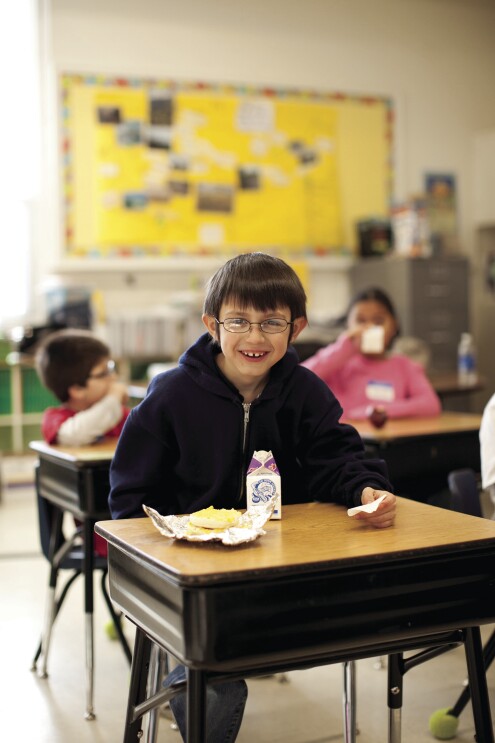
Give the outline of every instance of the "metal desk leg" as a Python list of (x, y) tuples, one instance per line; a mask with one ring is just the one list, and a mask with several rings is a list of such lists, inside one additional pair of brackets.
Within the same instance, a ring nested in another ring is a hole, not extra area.
[(356, 743), (356, 666), (355, 661), (347, 661), (343, 663), (343, 706), (344, 728), (344, 739), (345, 743)]
[[(470, 700), (471, 696), (471, 690), (467, 678), (464, 684), (464, 688), (457, 700), (449, 712), (454, 717), (458, 718)], [(485, 674), (495, 657), (495, 632), (493, 632), (485, 645), (483, 651)]]
[(49, 551), (50, 572), (49, 583), (49, 587), (46, 601), (44, 623), (41, 642), (41, 667), (39, 671), (40, 678), (47, 678), (48, 674), (47, 667), (49, 650), (53, 625), (56, 614), (56, 593), (58, 573), (58, 568), (55, 564), (55, 557), (57, 550), (57, 541), (61, 532), (63, 517), (63, 512), (57, 508), (54, 513), (51, 529)]
[(135, 718), (135, 707), (145, 700), (146, 696), (146, 688), (149, 670), (152, 642), (140, 628), (136, 627), (134, 650), (132, 660), (131, 673), (123, 743), (139, 743), (142, 739), (143, 734), (142, 723), (142, 716)]
[(403, 694), (403, 677), (404, 673), (403, 666), (403, 653), (392, 654), (388, 658), (388, 700), (389, 716), (388, 739), (388, 743), (401, 743), (401, 718)]
[(187, 743), (206, 743), (206, 683), (204, 671), (187, 668)]
[(95, 716), (93, 704), (94, 692), (94, 654), (93, 631), (93, 547), (93, 534), (94, 522), (90, 519), (84, 519), (84, 555), (85, 611), (85, 635), (86, 657), (86, 710), (84, 715), (86, 720), (94, 720)]
[(490, 705), (487, 687), (485, 667), (484, 663), (480, 629), (479, 627), (465, 629), (465, 649), (475, 726), (477, 743), (494, 743), (494, 737), (490, 709)]
[[(162, 686), (164, 680), (166, 664), (166, 653), (154, 643), (151, 652), (148, 679), (148, 691), (147, 696), (150, 697), (159, 692)], [(156, 743), (159, 723), (160, 707), (158, 706), (150, 710), (148, 718), (148, 727), (146, 743)]]

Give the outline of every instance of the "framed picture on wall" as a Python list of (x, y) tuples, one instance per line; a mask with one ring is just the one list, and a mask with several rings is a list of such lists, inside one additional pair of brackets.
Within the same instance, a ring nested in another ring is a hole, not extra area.
[(457, 198), (456, 175), (448, 173), (426, 173), (425, 178), (425, 185), (426, 203), (432, 246), (439, 252), (455, 248), (457, 241), (458, 229)]

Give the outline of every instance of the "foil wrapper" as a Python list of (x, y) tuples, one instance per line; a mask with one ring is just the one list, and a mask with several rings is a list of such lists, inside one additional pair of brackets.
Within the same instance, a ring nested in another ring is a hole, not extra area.
[(154, 509), (143, 505), (143, 509), (159, 532), (166, 537), (185, 540), (193, 542), (207, 542), (218, 541), (228, 546), (234, 546), (255, 540), (266, 533), (263, 527), (270, 518), (275, 506), (275, 500), (271, 498), (269, 502), (241, 515), (235, 526), (230, 527), (223, 530), (211, 530), (211, 533), (193, 534), (187, 533), (189, 521), (189, 515), (176, 516), (176, 515), (163, 516)]

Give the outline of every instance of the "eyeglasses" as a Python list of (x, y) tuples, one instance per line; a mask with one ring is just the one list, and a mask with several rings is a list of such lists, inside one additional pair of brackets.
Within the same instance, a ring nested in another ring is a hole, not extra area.
[(259, 325), (261, 332), (268, 334), (275, 334), (284, 332), (288, 326), (293, 325), (293, 322), (289, 322), (281, 318), (272, 318), (262, 321), (261, 323), (251, 322), (243, 318), (229, 318), (224, 321), (219, 321), (216, 317), (215, 320), (218, 325), (223, 325), (225, 330), (231, 333), (248, 333), (253, 325)]
[(103, 379), (111, 375), (115, 372), (115, 363), (112, 359), (107, 362), (106, 368), (100, 372), (93, 374), (88, 375), (88, 379)]

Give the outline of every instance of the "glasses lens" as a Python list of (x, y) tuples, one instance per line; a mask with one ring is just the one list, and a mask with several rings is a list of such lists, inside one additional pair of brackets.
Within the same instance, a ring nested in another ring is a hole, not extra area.
[(89, 375), (89, 379), (101, 379), (109, 376), (114, 373), (115, 369), (115, 363), (113, 360), (109, 360), (107, 363), (106, 369), (98, 373)]
[(224, 327), (228, 332), (237, 333), (243, 333), (248, 331), (250, 327), (250, 323), (246, 319), (238, 318), (230, 318), (223, 322)]
[(283, 332), (287, 328), (288, 324), (287, 320), (277, 318), (273, 318), (262, 322), (260, 326), (262, 331), (265, 333), (271, 334)]
[(273, 318), (266, 320), (261, 323), (252, 323), (243, 318), (229, 318), (221, 323), (228, 332), (235, 333), (245, 333), (249, 331), (252, 325), (259, 325), (263, 333), (271, 334), (280, 333), (286, 330), (289, 324), (286, 320), (279, 318)]

